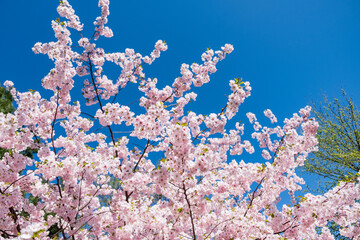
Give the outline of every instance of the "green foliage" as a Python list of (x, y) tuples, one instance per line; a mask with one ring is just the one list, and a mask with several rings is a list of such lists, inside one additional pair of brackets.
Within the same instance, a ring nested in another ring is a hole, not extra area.
[(360, 170), (360, 113), (351, 99), (347, 98), (346, 94), (343, 90), (343, 97), (345, 101), (341, 101), (335, 98), (332, 102), (324, 97), (324, 103), (320, 105), (315, 105), (314, 114), (319, 126), (317, 135), (319, 151), (310, 155), (306, 162), (302, 170), (305, 172), (322, 176), (324, 181), (319, 183), (322, 193), (334, 186), (340, 181), (350, 181), (357, 177)]
[[(13, 105), (13, 98), (9, 91), (7, 91), (4, 87), (0, 87), (0, 112), (4, 113), (5, 114), (14, 113), (16, 109)], [(29, 202), (33, 203), (36, 206), (41, 199), (38, 197), (32, 195), (25, 192), (21, 193), (28, 198)], [(21, 154), (30, 158), (34, 158), (34, 154), (36, 154), (38, 150), (36, 149), (27, 148), (27, 149), (21, 152)], [(49, 229), (50, 234), (48, 235), (53, 236), (54, 236), (59, 232), (59, 228), (55, 228), (58, 226), (51, 226)], [(11, 149), (8, 149), (0, 148), (0, 159), (2, 159), (3, 158), (5, 153), (8, 152), (11, 156)], [(25, 217), (26, 219), (30, 217), (29, 213), (25, 211), (22, 208), (22, 211), (18, 213), (21, 216)], [(42, 230), (35, 233), (34, 232), (34, 237), (38, 236), (43, 230)], [(10, 237), (2, 233), (1, 237), (5, 238), (9, 238)], [(39, 143), (38, 139), (33, 140), (37, 143)], [(21, 170), (20, 174), (24, 174), (23, 170), (22, 172)]]
[[(13, 100), (12, 96), (9, 91), (7, 91), (4, 87), (0, 87), (0, 112), (1, 112), (5, 114), (12, 113), (16, 110), (15, 109), (13, 106)], [(6, 149), (0, 148), (0, 160), (8, 150)]]
[[(347, 97), (345, 92), (342, 90), (343, 101), (336, 99), (329, 101), (325, 96), (323, 104), (317, 105), (314, 104), (313, 114), (320, 125), (317, 132), (318, 146), (319, 150), (309, 156), (304, 165), (301, 171), (314, 174), (322, 177), (322, 182), (320, 179), (317, 192), (323, 193), (336, 185), (341, 181), (349, 182), (355, 180), (359, 176), (360, 166), (360, 113), (352, 100)], [(348, 238), (341, 235), (340, 232), (341, 227), (334, 221), (329, 221), (327, 225), (330, 231), (337, 240), (347, 240)], [(321, 232), (321, 228), (316, 230)], [(314, 191), (313, 188), (308, 190)]]
[(340, 233), (340, 229), (343, 228), (337, 224), (333, 221), (329, 221), (327, 225), (327, 226), (329, 229), (331, 233), (332, 233), (336, 240), (351, 240), (350, 238), (342, 236)]
[(3, 114), (11, 113), (15, 111), (15, 109), (13, 106), (13, 100), (12, 96), (9, 91), (7, 91), (4, 87), (0, 87), (0, 112), (5, 113)]

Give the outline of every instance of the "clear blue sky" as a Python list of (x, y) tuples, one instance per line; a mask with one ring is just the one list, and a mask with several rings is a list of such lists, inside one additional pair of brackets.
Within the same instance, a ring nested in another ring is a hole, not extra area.
[[(360, 0), (249, 0), (245, 1), (241, 0), (142, 0), (134, 1), (112, 0), (110, 6), (109, 27), (113, 30), (115, 38), (99, 40), (99, 46), (103, 46), (106, 52), (122, 51), (126, 48), (133, 48), (144, 55), (149, 54), (153, 49), (154, 43), (159, 39), (165, 40), (170, 48), (152, 66), (144, 68), (148, 77), (158, 77), (160, 86), (169, 85), (179, 74), (180, 64), (185, 63), (201, 62), (200, 54), (208, 48), (218, 49), (227, 42), (234, 45), (235, 51), (224, 61), (218, 65), (218, 72), (212, 76), (212, 81), (201, 89), (196, 89), (198, 100), (191, 106), (201, 113), (219, 112), (226, 102), (225, 94), (229, 94), (228, 80), (241, 76), (253, 86), (252, 96), (241, 106), (239, 118), (246, 122), (245, 113), (251, 111), (259, 115), (266, 109), (270, 107), (280, 121), (313, 101), (321, 101), (323, 93), (332, 98), (340, 95), (340, 89), (344, 88), (359, 106), (360, 103)], [(21, 92), (30, 89), (41, 90), (41, 80), (53, 65), (46, 56), (33, 54), (31, 48), (37, 42), (47, 42), (55, 39), (50, 22), (58, 17), (56, 10), (58, 0), (8, 1), (0, 0), (0, 13), (2, 17), (2, 25), (0, 41), (1, 54), (0, 63), (0, 83), (10, 79)], [(85, 36), (91, 36), (93, 29), (92, 23), (100, 11), (95, 0), (69, 0), (85, 26)], [(134, 100), (125, 95), (124, 104)], [(43, 89), (40, 94), (47, 95)]]
[[(216, 49), (226, 43), (234, 44), (235, 51), (224, 61), (219, 64), (219, 70), (212, 78), (212, 82), (199, 91), (198, 103), (204, 112), (209, 112), (225, 104), (224, 94), (228, 94), (228, 80), (240, 76), (245, 80), (250, 81), (253, 88), (252, 96), (247, 100), (242, 108), (242, 112), (252, 111), (261, 113), (263, 109), (270, 108), (280, 119), (288, 116), (313, 100), (319, 101), (324, 93), (330, 97), (339, 96), (339, 88), (344, 88), (356, 102), (360, 103), (360, 6), (359, 0), (300, 0), (260, 0), (256, 1), (228, 0), (197, 0), (167, 1), (163, 0), (147, 1), (143, 0), (133, 1), (112, 0), (110, 4), (109, 24), (116, 37), (99, 41), (106, 51), (122, 51), (126, 48), (133, 48), (144, 55), (149, 53), (158, 39), (166, 40), (170, 48), (150, 67), (145, 68), (148, 76), (157, 77), (162, 85), (171, 84), (174, 78), (178, 76), (181, 63), (201, 62), (200, 55), (208, 47)], [(0, 64), (1, 68), (0, 81), (13, 80), (19, 90), (35, 89), (39, 91), (42, 78), (52, 66), (50, 61), (44, 56), (32, 54), (31, 47), (37, 42), (47, 42), (55, 39), (49, 22), (57, 17), (56, 9), (58, 0), (10, 1), (0, 0), (0, 12), (3, 20), (0, 41), (1, 53)], [(92, 22), (99, 13), (96, 0), (69, 0), (85, 25), (85, 34), (91, 35), (93, 29)]]

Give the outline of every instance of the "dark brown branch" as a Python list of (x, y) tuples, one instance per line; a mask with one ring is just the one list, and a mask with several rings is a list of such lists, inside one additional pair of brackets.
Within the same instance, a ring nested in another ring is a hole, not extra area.
[[(15, 224), (17, 223), (18, 219), (18, 217), (14, 208), (12, 207), (10, 207), (9, 210), (11, 214), (11, 216)], [(13, 184), (17, 181), (26, 176), (30, 174), (28, 174), (18, 179), (12, 183), (3, 191), (0, 189), (0, 194), (4, 194), (7, 189)], [(21, 230), (21, 229), (19, 224), (16, 225), (16, 230), (17, 230), (19, 234)], [(14, 236), (10, 234), (8, 234), (4, 231), (0, 230), (4, 234), (8, 236)]]
[(56, 177), (57, 183), (56, 181), (56, 185), (57, 185), (60, 197), (62, 198), (62, 193), (60, 183), (60, 178), (58, 177)]
[[(82, 182), (84, 178), (85, 170), (85, 168), (82, 173), (81, 179), (79, 184), (80, 184), (79, 192), (78, 199), (79, 197), (78, 207), (78, 211), (79, 213), (79, 210), (81, 203), (82, 186)], [(76, 214), (78, 215), (78, 213)]]
[[(125, 88), (129, 81), (130, 80), (128, 80), (123, 87), (121, 87), (115, 95), (112, 101), (112, 103), (114, 103), (119, 92)], [(139, 66), (138, 66), (133, 70), (131, 75), (135, 75), (135, 72), (136, 72)], [(137, 75), (138, 75), (139, 79), (143, 80), (145, 78), (142, 78), (139, 74), (136, 74)], [(141, 65), (140, 66), (141, 68)]]
[[(192, 141), (192, 143), (198, 138), (200, 134), (201, 134), (210, 128), (208, 127), (206, 128), (196, 135)], [(218, 119), (223, 113), (227, 107), (227, 105), (226, 105), (222, 108), (221, 112), (217, 115)]]
[(221, 222), (220, 222), (214, 226), (204, 239), (210, 238), (209, 237), (214, 230), (221, 224), (234, 219), (235, 218), (231, 218), (226, 220), (225, 220)]
[[(18, 217), (13, 207), (10, 207), (9, 209), (11, 214), (11, 218), (12, 217), (15, 224), (17, 223), (18, 219)], [(18, 231), (19, 234), (21, 231), (20, 226), (18, 223), (16, 226), (16, 230)]]
[(62, 222), (60, 218), (59, 220), (61, 233), (62, 233), (64, 240), (68, 240), (67, 239), (64, 229), (62, 225)]
[(126, 106), (130, 106), (135, 103), (141, 100), (138, 99), (134, 101), (126, 105)]
[[(62, 193), (60, 183), (59, 177), (56, 177), (57, 183), (56, 181), (56, 185), (57, 185), (60, 197), (61, 199), (62, 197)], [(62, 223), (60, 218), (59, 221), (61, 228), (61, 232), (63, 236), (63, 237), (65, 240), (67, 239), (63, 228), (62, 227)]]
[[(274, 153), (272, 157), (272, 163), (274, 163), (276, 158), (278, 155), (279, 151), (283, 145), (284, 144), (285, 136), (287, 135), (282, 136), (282, 137), (279, 142), (279, 145), (274, 152)], [(267, 147), (270, 152), (271, 152), (268, 146)]]
[(90, 72), (93, 86), (94, 86), (95, 91), (97, 99), (99, 103), (101, 111), (104, 112), (102, 104), (100, 98), (97, 87), (95, 81), (95, 79), (93, 73), (93, 67), (90, 57), (90, 55), (88, 55), (89, 64), (90, 68)]
[[(96, 85), (94, 76), (93, 71), (93, 66), (90, 57), (90, 55), (88, 55), (89, 64), (90, 68), (90, 71), (92, 82), (93, 85), (95, 90), (96, 96), (100, 106), (100, 110), (104, 113), (103, 107), (101, 101), (100, 96), (98, 92), (98, 89)], [(112, 141), (115, 148), (116, 143), (115, 142), (114, 136), (112, 130), (110, 126), (107, 126), (109, 130), (112, 140)], [(118, 157), (118, 153), (116, 149), (115, 152), (115, 157)]]
[(260, 182), (259, 182), (257, 186), (252, 194), (252, 197), (251, 197), (249, 205), (244, 215), (244, 217), (247, 215), (248, 211), (251, 207), (253, 203), (253, 201), (255, 198), (255, 194), (262, 183), (264, 181), (265, 177), (263, 177)]
[(51, 134), (51, 138), (53, 150), (56, 156), (57, 152), (56, 154), (56, 149), (54, 143), (54, 128), (57, 117), (58, 110), (59, 106), (59, 89), (56, 90), (58, 90), (57, 92), (56, 107), (56, 108), (53, 121), (52, 123)]
[(207, 128), (209, 127), (206, 128), (196, 135), (192, 141), (192, 143), (198, 138), (200, 134), (201, 134), (210, 128)]
[(81, 114), (86, 115), (94, 119), (97, 119), (95, 117), (87, 113), (83, 112), (81, 112)]
[(103, 185), (107, 183), (107, 180), (101, 184), (99, 184), (99, 187), (92, 196), (90, 200), (82, 207), (78, 210), (78, 212), (81, 211), (90, 204), (92, 200), (101, 189), (102, 189)]
[(8, 188), (9, 188), (18, 181), (27, 176), (34, 172), (35, 171), (31, 171), (31, 172), (27, 174), (22, 176), (14, 181), (7, 187), (3, 190), (4, 194)]
[(283, 233), (289, 229), (292, 229), (297, 227), (300, 225), (292, 226), (293, 224), (290, 225), (290, 226), (283, 230), (278, 232), (273, 233), (275, 234), (279, 234)]
[(184, 192), (185, 199), (187, 203), (189, 209), (189, 213), (191, 222), (193, 238), (195, 240), (197, 239), (195, 229), (193, 214), (191, 208), (190, 200), (189, 199), (187, 194), (187, 190), (185, 186), (185, 183), (183, 183), (183, 187), (182, 188)]
[(126, 199), (125, 198), (126, 202), (129, 202), (130, 197), (133, 193), (134, 192), (128, 193), (128, 191), (125, 191), (125, 195)]
[(2, 234), (3, 235), (7, 238), (14, 237), (19, 237), (17, 235), (13, 235), (8, 233), (4, 230), (1, 230), (0, 228), (0, 231)]
[[(71, 221), (70, 217), (67, 217), (71, 231), (73, 230), (73, 227), (71, 225)], [(72, 234), (71, 237), (72, 240), (75, 240), (74, 234)]]
[[(57, 96), (57, 104), (55, 112), (54, 119), (52, 124), (51, 139), (54, 153), (57, 154), (56, 149), (54, 143), (53, 135), (54, 127), (57, 115), (59, 104), (59, 91), (58, 89)], [(61, 199), (62, 197), (62, 193), (60, 183), (59, 177), (56, 177), (57, 182), (56, 183), (60, 197)], [(63, 228), (62, 227), (61, 219), (59, 219), (59, 223), (61, 227), (61, 232), (63, 236), (64, 240), (67, 240), (66, 235)]]
[(114, 103), (118, 94), (121, 90), (125, 88), (128, 82), (126, 82), (125, 86), (119, 89), (117, 93), (115, 95), (112, 101), (112, 103)]
[(166, 99), (162, 101), (164, 103), (168, 100), (174, 95), (174, 91), (173, 91), (170, 96), (166, 98)]
[(145, 155), (146, 151), (150, 144), (149, 145), (150, 141), (151, 140), (148, 140), (146, 145), (141, 156), (140, 157), (133, 169), (133, 172), (135, 172), (137, 167), (138, 167), (139, 164), (144, 155)]
[(102, 127), (101, 127), (92, 131), (87, 134), (90, 134), (96, 132), (102, 129), (107, 127), (108, 126), (104, 126)]

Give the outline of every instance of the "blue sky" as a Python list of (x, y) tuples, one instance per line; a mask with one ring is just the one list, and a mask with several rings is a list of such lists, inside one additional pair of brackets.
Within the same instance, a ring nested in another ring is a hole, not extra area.
[[(104, 47), (106, 52), (122, 51), (126, 48), (133, 48), (144, 55), (150, 54), (157, 39), (165, 40), (170, 48), (152, 65), (144, 69), (148, 77), (158, 77), (160, 86), (170, 85), (179, 74), (180, 64), (185, 63), (201, 62), (200, 54), (209, 47), (217, 50), (226, 43), (232, 43), (236, 50), (218, 65), (218, 72), (212, 75), (211, 82), (200, 89), (196, 89), (198, 100), (190, 106), (196, 111), (205, 114), (212, 112), (219, 112), (226, 103), (225, 95), (230, 93), (228, 81), (236, 77), (241, 77), (253, 86), (252, 96), (240, 107), (239, 120), (248, 123), (244, 116), (249, 110), (260, 116), (265, 109), (270, 108), (281, 121), (312, 101), (321, 101), (324, 93), (330, 98), (340, 97), (340, 89), (344, 88), (359, 106), (360, 104), (360, 0), (271, 0), (244, 1), (240, 0), (173, 0), (133, 1), (113, 0), (110, 4), (109, 26), (114, 32), (114, 38), (98, 40), (98, 46)], [(35, 89), (45, 96), (50, 93), (41, 89), (41, 80), (52, 67), (52, 63), (46, 56), (33, 54), (31, 48), (37, 42), (54, 41), (54, 35), (49, 22), (58, 18), (56, 11), (58, 0), (9, 1), (0, 0), (0, 13), (3, 20), (0, 41), (1, 54), (0, 63), (0, 83), (11, 79), (19, 91)], [(95, 0), (69, 0), (85, 25), (84, 36), (91, 36), (93, 29), (92, 23), (100, 11)], [(131, 98), (131, 94), (125, 94), (120, 101), (126, 104), (136, 100)], [(80, 96), (77, 88), (78, 94), (73, 91), (75, 98)], [(77, 86), (82, 85), (81, 81), (76, 81)], [(76, 39), (78, 35), (74, 32)]]
[[(279, 119), (286, 117), (312, 101), (319, 101), (324, 93), (331, 98), (340, 95), (340, 88), (344, 88), (355, 101), (359, 104), (360, 76), (360, 2), (356, 0), (335, 1), (329, 0), (313, 1), (309, 0), (293, 1), (286, 0), (260, 1), (223, 0), (171, 1), (111, 1), (110, 8), (109, 26), (114, 30), (115, 38), (99, 40), (99, 46), (103, 46), (106, 51), (122, 51), (126, 48), (133, 48), (144, 55), (149, 54), (158, 38), (168, 42), (169, 48), (156, 63), (146, 69), (147, 76), (158, 77), (160, 85), (171, 84), (174, 78), (178, 76), (181, 63), (201, 62), (200, 55), (207, 48), (219, 49), (224, 43), (232, 43), (236, 50), (224, 61), (219, 64), (219, 70), (212, 78), (212, 82), (201, 89), (197, 89), (199, 96), (197, 103), (204, 112), (215, 111), (214, 107), (223, 106), (226, 100), (223, 94), (229, 94), (228, 81), (239, 76), (250, 82), (253, 88), (252, 96), (246, 101), (241, 110), (259, 112), (267, 108), (272, 109)], [(18, 2), (0, 0), (0, 12), (4, 20), (0, 42), (2, 55), (0, 62), (2, 69), (0, 73), (0, 83), (8, 79), (14, 81), (19, 90), (41, 89), (41, 79), (52, 66), (50, 61), (44, 56), (32, 54), (31, 48), (37, 41), (44, 42), (55, 40), (49, 21), (57, 18), (56, 8), (59, 1), (26, 1)], [(85, 34), (91, 35), (93, 29), (92, 22), (99, 13), (96, 1), (75, 0), (70, 2), (85, 25)]]

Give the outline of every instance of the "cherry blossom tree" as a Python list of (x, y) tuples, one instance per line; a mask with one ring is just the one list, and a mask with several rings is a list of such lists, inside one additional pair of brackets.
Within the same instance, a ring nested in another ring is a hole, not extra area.
[[(210, 75), (217, 71), (217, 64), (233, 51), (232, 45), (226, 44), (217, 51), (209, 49), (201, 55), (202, 63), (181, 64), (180, 74), (171, 85), (161, 89), (157, 88), (157, 79), (145, 78), (142, 65), (151, 65), (167, 47), (165, 41), (158, 41), (150, 55), (144, 56), (132, 49), (126, 49), (124, 53), (106, 53), (103, 48), (97, 47), (96, 42), (99, 37), (112, 37), (113, 33), (108, 26), (109, 0), (98, 0), (102, 15), (94, 21), (95, 29), (94, 34), (88, 38), (82, 36), (83, 25), (67, 0), (62, 0), (57, 8), (60, 18), (51, 22), (57, 41), (46, 43), (36, 43), (33, 49), (35, 53), (46, 54), (56, 65), (42, 80), (42, 86), (53, 93), (49, 99), (42, 98), (38, 91), (18, 92), (11, 80), (4, 83), (17, 103), (17, 110), (13, 113), (0, 113), (0, 147), (8, 150), (0, 162), (0, 235), (6, 239), (289, 239), (334, 239), (326, 226), (329, 221), (334, 221), (341, 226), (340, 234), (354, 239), (360, 236), (359, 220), (360, 214), (358, 178), (342, 182), (323, 195), (314, 196), (309, 193), (297, 201), (294, 194), (305, 181), (295, 173), (297, 167), (303, 165), (308, 154), (316, 149), (317, 140), (315, 136), (318, 125), (310, 116), (311, 107), (305, 107), (277, 126), (277, 119), (270, 110), (263, 111), (273, 125), (269, 127), (261, 125), (253, 113), (246, 114), (254, 129), (252, 136), (256, 141), (264, 159), (256, 163), (247, 163), (237, 157), (245, 151), (252, 153), (256, 150), (249, 140), (243, 140), (244, 124), (238, 123), (229, 127), (227, 122), (237, 114), (239, 107), (251, 93), (250, 84), (239, 79), (229, 80), (230, 91), (226, 106), (206, 116), (184, 110), (191, 100), (195, 101), (197, 96), (191, 89), (210, 82)], [(118, 94), (130, 84), (135, 84), (142, 95), (139, 106), (144, 111), (134, 111), (135, 107), (121, 104)], [(73, 102), (69, 90), (74, 91), (74, 78), (82, 79), (84, 85), (82, 92), (87, 104), (98, 107), (92, 115), (79, 101)], [(103, 71), (104, 62), (111, 62), (121, 68), (121, 72), (117, 79), (111, 80)], [(293, 202), (279, 207), (280, 195), (284, 192), (289, 192)], [(128, 129), (129, 133), (116, 138), (114, 130), (120, 127)], [(37, 150), (36, 157), (24, 156), (21, 152), (28, 148)], [(71, 37), (71, 30), (81, 34), (76, 44)], [(131, 144), (134, 139), (143, 144), (135, 146)]]

